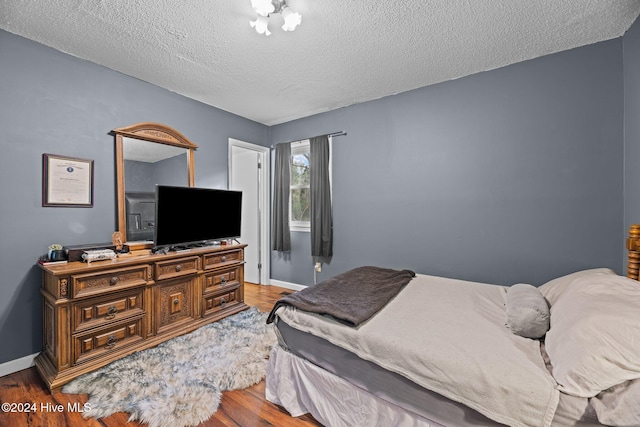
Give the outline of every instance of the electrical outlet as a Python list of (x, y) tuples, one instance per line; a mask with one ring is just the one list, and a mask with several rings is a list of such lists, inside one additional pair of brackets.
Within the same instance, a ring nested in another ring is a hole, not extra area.
[(321, 272), (322, 268), (322, 264), (320, 262), (316, 262), (315, 265), (315, 271), (317, 272)]

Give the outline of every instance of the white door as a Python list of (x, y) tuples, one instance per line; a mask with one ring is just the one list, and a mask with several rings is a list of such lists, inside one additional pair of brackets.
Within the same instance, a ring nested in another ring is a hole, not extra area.
[(269, 270), (269, 247), (268, 243), (269, 229), (268, 201), (267, 192), (268, 188), (269, 148), (236, 140), (229, 138), (229, 189), (243, 191), (242, 226), (240, 241), (248, 245), (245, 251), (245, 281), (260, 284), (268, 284)]

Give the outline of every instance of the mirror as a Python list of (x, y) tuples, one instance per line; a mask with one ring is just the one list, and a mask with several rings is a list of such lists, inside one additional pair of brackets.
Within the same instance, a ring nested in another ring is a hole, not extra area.
[(117, 230), (121, 235), (122, 241), (153, 241), (155, 210), (155, 185), (194, 186), (194, 152), (197, 146), (177, 131), (167, 126), (156, 123), (140, 123), (128, 127), (112, 130), (116, 138), (116, 168), (118, 223)]

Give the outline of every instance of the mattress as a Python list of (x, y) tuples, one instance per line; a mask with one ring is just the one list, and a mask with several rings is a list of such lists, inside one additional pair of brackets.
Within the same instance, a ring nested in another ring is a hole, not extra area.
[[(385, 369), (321, 338), (294, 328), (286, 324), (282, 319), (278, 318), (276, 324), (280, 348), (300, 359), (299, 369), (312, 369), (307, 363), (319, 368), (329, 374), (328, 379), (332, 375), (343, 380), (342, 387), (353, 386), (353, 392), (358, 391), (374, 397), (370, 402), (376, 406), (380, 401), (383, 406), (393, 408), (412, 420), (412, 425), (439, 426), (481, 426), (494, 427), (503, 425), (491, 420), (478, 412), (464, 405), (446, 398), (415, 383), (403, 376)], [(592, 427), (600, 425), (587, 399), (561, 394), (560, 401), (551, 425), (558, 426)], [(338, 386), (334, 383), (326, 386), (329, 394), (334, 393)], [(267, 389), (274, 389), (270, 385), (270, 378), (267, 376)], [(320, 393), (322, 389), (315, 384), (315, 393)], [(277, 397), (271, 396), (275, 403), (282, 404)], [(321, 419), (327, 415), (312, 414)], [(304, 383), (299, 383), (298, 387), (304, 387)], [(317, 394), (314, 399), (322, 399)], [(297, 390), (303, 394), (306, 390)], [(372, 414), (377, 411), (371, 408)]]

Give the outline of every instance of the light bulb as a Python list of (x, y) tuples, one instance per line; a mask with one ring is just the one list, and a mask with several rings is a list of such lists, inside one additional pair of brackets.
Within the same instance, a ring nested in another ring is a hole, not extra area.
[(268, 29), (268, 18), (265, 16), (258, 16), (255, 21), (250, 21), (250, 25), (260, 34), (264, 34), (268, 37), (271, 33)]
[(290, 7), (285, 7), (281, 12), (284, 19), (284, 24), (281, 28), (285, 31), (294, 31), (297, 26), (301, 24), (301, 16), (299, 13), (292, 11)]

